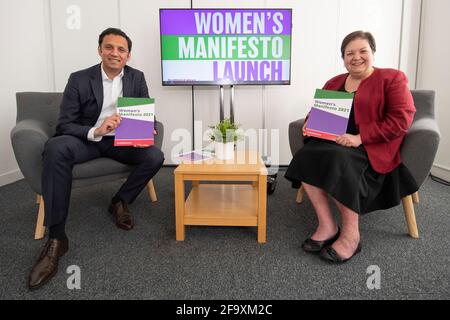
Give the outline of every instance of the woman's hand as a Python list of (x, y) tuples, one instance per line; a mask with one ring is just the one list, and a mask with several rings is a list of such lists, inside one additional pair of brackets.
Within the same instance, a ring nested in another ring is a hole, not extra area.
[(360, 135), (345, 134), (341, 136), (338, 136), (336, 139), (336, 143), (343, 146), (348, 147), (352, 147), (356, 148), (360, 146), (362, 143)]

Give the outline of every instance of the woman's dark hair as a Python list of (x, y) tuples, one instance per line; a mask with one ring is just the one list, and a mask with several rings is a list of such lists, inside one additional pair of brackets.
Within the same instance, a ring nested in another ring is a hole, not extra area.
[(377, 52), (376, 51), (376, 45), (375, 40), (373, 36), (370, 32), (366, 32), (359, 30), (351, 33), (346, 36), (342, 42), (341, 47), (341, 57), (344, 58), (345, 49), (350, 42), (356, 39), (363, 39), (367, 40), (373, 53)]
[(108, 28), (102, 32), (99, 37), (98, 43), (101, 48), (101, 45), (105, 36), (111, 34), (124, 37), (126, 40), (128, 45), (128, 49), (130, 53), (131, 52), (132, 46), (132, 42), (130, 38), (121, 30), (117, 28)]

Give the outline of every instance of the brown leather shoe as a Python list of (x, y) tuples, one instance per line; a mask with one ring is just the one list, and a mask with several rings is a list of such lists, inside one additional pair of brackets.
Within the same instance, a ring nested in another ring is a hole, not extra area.
[(66, 238), (65, 240), (53, 239), (49, 239), (45, 245), (36, 263), (33, 267), (29, 276), (28, 283), (28, 287), (31, 289), (36, 289), (40, 287), (49, 281), (57, 272), (58, 268), (58, 264), (59, 258), (63, 256), (68, 250), (68, 239)]
[(117, 227), (118, 227), (125, 230), (130, 230), (134, 227), (134, 223), (133, 218), (128, 208), (127, 204), (121, 201), (118, 201), (120, 202), (110, 204), (109, 209), (109, 211), (112, 215)]

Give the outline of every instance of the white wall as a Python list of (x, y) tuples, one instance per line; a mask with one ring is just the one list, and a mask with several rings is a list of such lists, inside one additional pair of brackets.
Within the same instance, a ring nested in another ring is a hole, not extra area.
[(419, 39), (421, 20), (421, 4), (422, 0), (408, 0), (403, 2), (403, 16), (402, 35), (400, 51), (400, 69), (405, 72), (409, 80), (409, 85), (410, 89), (415, 89), (417, 73), (417, 65), (419, 50)]
[(435, 108), (437, 119), (441, 134), (441, 140), (432, 173), (450, 182), (450, 127), (448, 123), (450, 116), (450, 45), (449, 41), (450, 21), (450, 1), (446, 0), (423, 0), (422, 23), (422, 29), (417, 87), (424, 89), (431, 89), (436, 91), (436, 103)]
[[(170, 137), (182, 128), (188, 134), (192, 132), (191, 87), (162, 87), (161, 82), (159, 28), (159, 8), (190, 8), (190, 0), (153, 1), (139, 0), (13, 0), (0, 2), (0, 14), (4, 41), (12, 48), (3, 51), (8, 62), (4, 67), (7, 76), (2, 78), (0, 98), (5, 115), (0, 119), (0, 137), (3, 147), (0, 157), (0, 186), (19, 178), (16, 163), (10, 146), (9, 133), (15, 122), (15, 103), (14, 92), (19, 91), (62, 91), (71, 72), (87, 67), (98, 62), (97, 47), (97, 35), (106, 27), (117, 26), (129, 34), (133, 41), (131, 65), (144, 71), (149, 85), (150, 93), (157, 100), (157, 117), (165, 124), (166, 132), (163, 147), (166, 157), (166, 163), (170, 163), (171, 150), (179, 143), (179, 137)], [(279, 129), (274, 145), (279, 147), (279, 156), (271, 154), (270, 143), (267, 152), (282, 165), (288, 164), (291, 158), (287, 132), (289, 122), (304, 116), (308, 110), (314, 89), (322, 86), (331, 76), (345, 71), (340, 56), (340, 44), (345, 34), (358, 29), (370, 30), (375, 36), (377, 41), (376, 66), (400, 68), (411, 77), (415, 76), (419, 6), (421, 0), (193, 0), (193, 8), (221, 7), (293, 8), (292, 69), (291, 86), (237, 86), (235, 92), (235, 120), (243, 125), (244, 129), (258, 129), (262, 127), (262, 110), (266, 109), (264, 126), (270, 130)], [(214, 87), (194, 87), (195, 119), (201, 122), (203, 129), (217, 121), (219, 117), (219, 89)], [(197, 128), (196, 144), (201, 144), (202, 136)], [(227, 113), (229, 90), (226, 88), (225, 103)], [(80, 26), (75, 23), (78, 14), (80, 18)], [(189, 148), (191, 139), (187, 138)], [(436, 13), (444, 15), (443, 11)]]
[(10, 140), (10, 131), (14, 127), (16, 119), (16, 113), (15, 92), (22, 91), (50, 91), (51, 79), (51, 69), (47, 58), (50, 53), (47, 43), (46, 20), (46, 8), (44, 1), (28, 0), (18, 0), (14, 1), (0, 1), (0, 19), (2, 61), (0, 83), (0, 104), (2, 112), (0, 119), (0, 186), (22, 178), (13, 153)]
[(119, 7), (118, 0), (79, 0), (75, 1), (71, 0), (49, 0), (50, 20), (50, 29), (51, 35), (54, 73), (56, 90), (63, 91), (67, 82), (69, 76), (72, 72), (83, 69), (98, 63), (100, 59), (97, 52), (98, 35), (108, 26), (115, 27), (119, 27)]

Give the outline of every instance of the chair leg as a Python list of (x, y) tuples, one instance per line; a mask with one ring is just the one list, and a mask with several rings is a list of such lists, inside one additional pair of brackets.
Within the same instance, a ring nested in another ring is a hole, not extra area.
[(419, 195), (418, 191), (412, 194), (412, 199), (414, 203), (418, 204), (420, 200), (419, 199)]
[(36, 204), (40, 204), (41, 196), (41, 195), (36, 193)]
[(157, 198), (154, 186), (152, 180), (150, 180), (147, 185), (147, 190), (150, 198), (152, 202), (156, 202), (157, 200)]
[(409, 195), (403, 198), (402, 197), (402, 202), (406, 220), (409, 234), (412, 238), (419, 238), (418, 230), (415, 215), (412, 196), (410, 195)]
[(35, 237), (33, 237), (37, 240), (44, 238), (45, 231), (44, 220), (45, 212), (44, 205), (44, 201), (42, 197), (43, 196), (38, 195), (39, 197), (39, 207), (37, 221), (35, 231)]
[(303, 202), (304, 192), (305, 192), (303, 186), (301, 186), (298, 191), (297, 193), (296, 200), (297, 203), (301, 203)]

